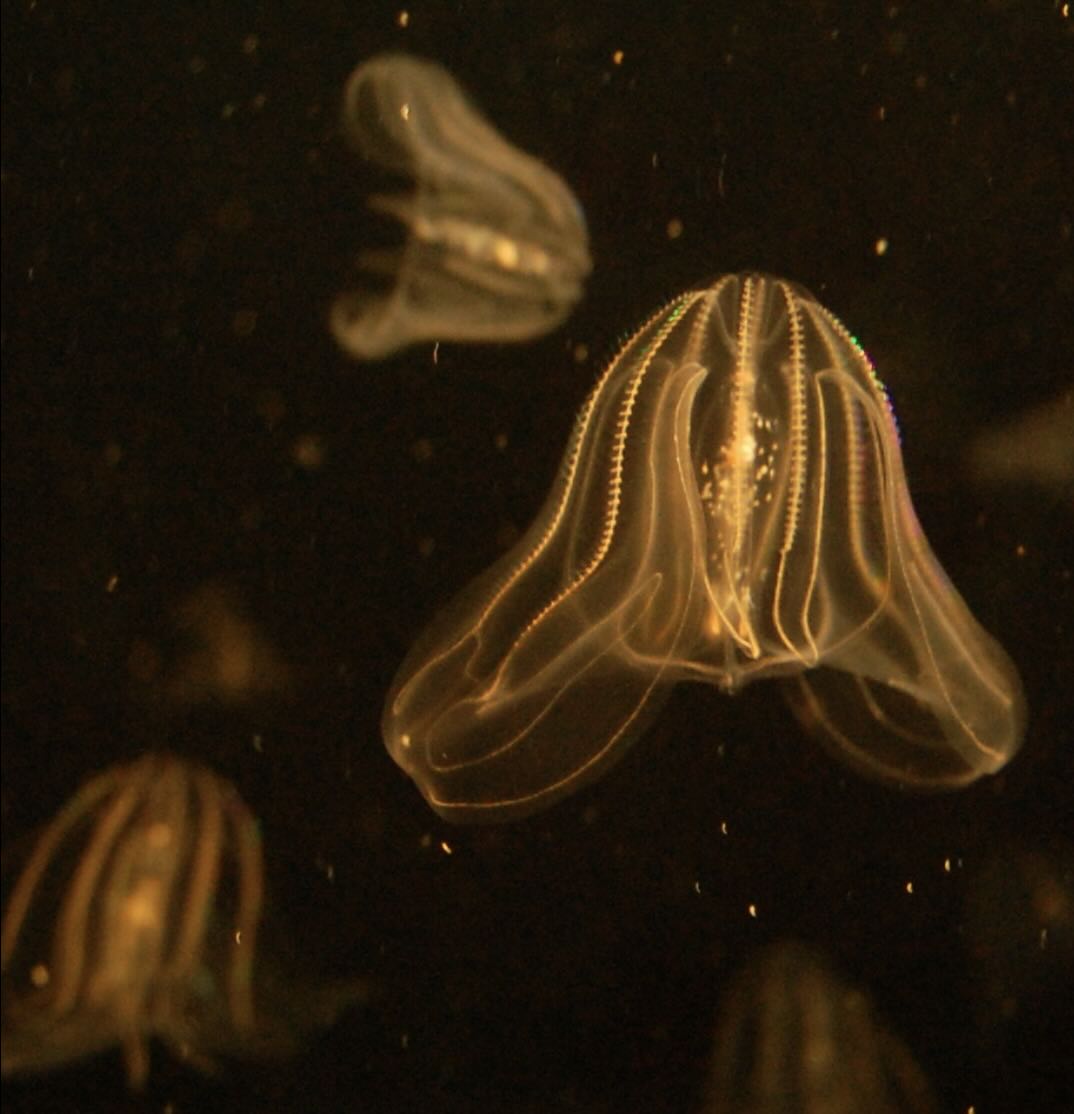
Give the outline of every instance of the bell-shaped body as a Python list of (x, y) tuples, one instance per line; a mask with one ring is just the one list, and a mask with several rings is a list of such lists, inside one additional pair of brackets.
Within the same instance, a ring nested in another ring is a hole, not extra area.
[(253, 964), (262, 907), (263, 865), (258, 826), (231, 784), (207, 770), (166, 755), (149, 755), (127, 766), (113, 768), (88, 782), (41, 832), (5, 898), (2, 926), (3, 1002), (3, 1074), (54, 1067), (117, 1044), (123, 1048), (131, 1085), (143, 1084), (148, 1070), (148, 1041), (154, 1036), (165, 1040), (182, 1058), (205, 1064), (210, 1053), (242, 1050), (256, 1033), (252, 984)]
[(365, 157), (393, 174), (413, 180), (414, 190), (410, 196), (372, 198), (372, 207), (400, 219), (409, 234), (403, 249), (366, 253), (358, 260), (364, 271), (388, 277), (388, 288), (353, 289), (338, 296), (330, 315), (331, 330), (342, 347), (355, 356), (374, 360), (421, 341), (521, 341), (541, 335), (559, 325), (578, 301), (591, 266), (586, 228), (581, 208), (564, 182), (545, 165), (507, 143), (483, 118), (449, 73), (434, 63), (404, 55), (378, 55), (354, 71), (346, 86), (343, 124), (349, 138)]
[(939, 1107), (927, 1081), (908, 1049), (879, 1022), (866, 995), (835, 976), (822, 960), (804, 946), (790, 940), (765, 949), (734, 977), (722, 1006), (716, 1033), (712, 1070), (702, 1114), (939, 1114)]
[(1018, 676), (1001, 648), (976, 622), (930, 551), (909, 501), (892, 407), (865, 353), (838, 320), (801, 287), (762, 275), (731, 275), (676, 299), (642, 325), (615, 357), (578, 415), (557, 482), (537, 520), (512, 551), (461, 595), (418, 641), (391, 688), (382, 725), (388, 749), (440, 814), (459, 819), (498, 818), (542, 807), (600, 773), (640, 732), (670, 685), (682, 680), (706, 680), (729, 692), (761, 677), (782, 676), (802, 722), (862, 770), (910, 786), (951, 788), (1001, 768), (1020, 744), (1025, 715)]

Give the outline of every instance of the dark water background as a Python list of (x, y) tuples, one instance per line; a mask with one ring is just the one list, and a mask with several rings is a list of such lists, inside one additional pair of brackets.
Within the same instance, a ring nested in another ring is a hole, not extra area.
[[(24, 1111), (689, 1111), (698, 1109), (721, 990), (761, 944), (792, 936), (817, 945), (910, 1044), (949, 1110), (989, 1114), (1069, 1108), (1072, 945), (1074, 519), (1069, 491), (975, 485), (963, 465), (975, 435), (1071, 387), (1074, 359), (1074, 19), (1056, 3), (693, 2), (646, 5), (456, 3), (416, 4), (404, 30), (392, 4), (3, 4), (3, 830), (6, 841), (45, 821), (91, 773), (157, 746), (203, 760), (234, 781), (264, 826), (277, 946), (324, 979), (363, 978), (370, 993), (294, 1060), (235, 1066), (207, 1080), (156, 1048), (148, 1092), (129, 1097), (114, 1053), (50, 1076), (4, 1081), (5, 1109)], [(1019, 663), (1031, 713), (1025, 749), (1004, 774), (955, 795), (917, 798), (861, 782), (813, 746), (766, 683), (731, 699), (699, 686), (681, 687), (645, 738), (607, 779), (548, 813), (509, 827), (455, 830), (438, 821), (384, 752), (378, 726), (384, 693), (405, 651), (431, 615), (526, 526), (546, 494), (575, 411), (617, 338), (666, 298), (719, 272), (755, 267), (803, 282), (864, 341), (897, 405), (914, 504), (936, 552), (978, 617)], [(419, 347), (382, 366), (356, 366), (333, 347), (325, 311), (373, 225), (362, 203), (371, 178), (338, 138), (337, 99), (354, 64), (385, 48), (429, 55), (456, 74), (504, 135), (561, 171), (587, 210), (596, 265), (585, 302), (561, 331), (526, 347)], [(256, 628), (274, 685), (241, 701), (193, 701), (179, 683), (190, 655), (180, 616), (193, 599), (222, 601)], [(1052, 872), (1048, 902), (1027, 862)]]

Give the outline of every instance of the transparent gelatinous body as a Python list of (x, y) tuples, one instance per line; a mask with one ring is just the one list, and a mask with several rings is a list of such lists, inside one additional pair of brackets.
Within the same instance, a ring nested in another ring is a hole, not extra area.
[(866, 994), (841, 982), (807, 947), (786, 941), (766, 949), (735, 977), (722, 1007), (717, 1028), (713, 1066), (702, 1114), (919, 1114), (937, 1114), (939, 1107), (927, 1081), (908, 1049), (877, 1020)]
[(165, 755), (150, 755), (126, 766), (113, 768), (88, 782), (38, 836), (5, 898), (2, 926), (3, 1000), (3, 1073), (49, 1069), (117, 1044), (122, 1046), (131, 1085), (140, 1086), (148, 1073), (148, 1040), (159, 1036), (182, 1058), (205, 1064), (213, 1051), (239, 1051), (255, 1031), (252, 973), (263, 892), (263, 864), (258, 826), (232, 786), (208, 770)]
[(482, 117), (449, 73), (434, 63), (404, 55), (379, 55), (352, 73), (345, 90), (344, 127), (357, 149), (381, 168), (414, 181), (412, 195), (372, 198), (371, 207), (398, 218), (407, 227), (408, 239), (402, 249), (366, 253), (358, 259), (362, 270), (390, 278), (388, 289), (360, 288), (339, 295), (330, 314), (331, 329), (341, 346), (358, 358), (377, 359), (419, 341), (521, 341), (545, 334), (561, 322), (577, 302), (591, 267), (586, 228), (581, 208), (564, 182), (544, 164), (508, 144)]
[(976, 622), (934, 557), (913, 513), (890, 403), (865, 353), (835, 317), (793, 283), (760, 275), (732, 275), (681, 296), (647, 320), (622, 347), (581, 409), (552, 493), (534, 524), (510, 552), (459, 597), (417, 642), (393, 683), (382, 722), (387, 748), (441, 814), (460, 819), (494, 819), (541, 807), (597, 775), (636, 738), (671, 685), (682, 680), (709, 681), (728, 693), (763, 677), (781, 677), (806, 727), (864, 772), (914, 787), (952, 787), (999, 769), (1019, 747), (1025, 714), (1018, 675), (1001, 648)]

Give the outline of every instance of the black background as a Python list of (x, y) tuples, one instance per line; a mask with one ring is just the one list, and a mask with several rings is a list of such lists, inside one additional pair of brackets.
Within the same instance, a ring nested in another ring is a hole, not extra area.
[[(1074, 18), (1052, 1), (901, 4), (872, 2), (416, 3), (405, 28), (389, 3), (98, 4), (41, 2), (3, 6), (3, 828), (6, 841), (47, 820), (87, 776), (154, 746), (203, 760), (233, 781), (263, 824), (277, 946), (319, 980), (363, 979), (369, 993), (292, 1060), (232, 1064), (206, 1078), (157, 1047), (147, 1092), (129, 1096), (116, 1053), (45, 1076), (4, 1080), (4, 1106), (20, 1110), (692, 1111), (700, 1108), (715, 1019), (729, 978), (765, 942), (790, 936), (815, 944), (908, 1042), (950, 1111), (1060, 1110), (1069, 1096), (1069, 990), (1072, 973), (1072, 491), (975, 485), (964, 464), (975, 435), (1071, 388), (1074, 352)], [(862, 782), (815, 748), (767, 683), (732, 698), (684, 685), (642, 741), (603, 782), (534, 819), (501, 828), (456, 829), (439, 822), (384, 751), (378, 729), (384, 694), (405, 651), (432, 614), (525, 528), (546, 494), (575, 411), (616, 340), (671, 294), (745, 267), (787, 276), (807, 285), (866, 345), (897, 406), (911, 491), (925, 531), (953, 582), (1021, 668), (1031, 716), (1024, 750), (1003, 774), (955, 795), (917, 798)], [(559, 332), (524, 347), (421, 346), (381, 365), (355, 365), (333, 346), (325, 313), (374, 224), (363, 206), (371, 176), (340, 139), (336, 114), (345, 77), (360, 60), (388, 48), (432, 56), (455, 74), (506, 137), (561, 171), (586, 209), (596, 266), (583, 304)], [(210, 591), (249, 619), (289, 682), (244, 701), (193, 702), (166, 696), (186, 653), (176, 617), (194, 594)]]

